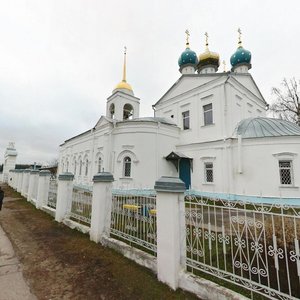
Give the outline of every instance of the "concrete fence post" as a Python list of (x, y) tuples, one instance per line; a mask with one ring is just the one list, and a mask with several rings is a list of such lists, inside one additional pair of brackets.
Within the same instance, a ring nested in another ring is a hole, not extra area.
[(38, 187), (37, 199), (36, 204), (36, 208), (40, 208), (39, 209), (46, 205), (47, 205), (48, 196), (50, 181), (51, 172), (47, 170), (43, 170), (39, 172)]
[(18, 184), (17, 188), (17, 192), (21, 193), (22, 189), (23, 178), (24, 170), (20, 170), (19, 173)]
[(28, 188), (30, 172), (30, 169), (25, 169), (23, 172), (22, 186), (21, 190), (21, 194), (23, 197), (27, 197), (28, 195)]
[(105, 236), (109, 236), (111, 217), (112, 195), (112, 183), (114, 179), (112, 174), (108, 172), (97, 173), (93, 178), (93, 186), (92, 209), (91, 220), (90, 239), (96, 243), (102, 240), (100, 239)]
[(17, 190), (19, 179), (20, 173), (19, 175), (20, 171), (21, 170), (16, 169), (15, 171), (16, 175), (15, 173), (14, 189)]
[(58, 222), (62, 222), (62, 221), (67, 213), (71, 206), (70, 204), (72, 200), (73, 184), (74, 175), (69, 172), (65, 172), (67, 173), (63, 173), (58, 176), (58, 181), (57, 200), (56, 209), (55, 220)]
[(154, 187), (157, 193), (156, 203), (157, 217), (157, 265), (158, 279), (167, 284), (173, 289), (177, 289), (179, 282), (179, 274), (181, 270), (185, 268), (185, 262), (181, 259), (181, 255), (185, 255), (185, 244), (184, 211), (184, 199), (185, 183), (178, 178), (163, 176), (156, 181)]
[(28, 193), (27, 197), (27, 201), (32, 201), (34, 192), (37, 187), (36, 188), (39, 172), (38, 170), (32, 170), (30, 171), (29, 180)]

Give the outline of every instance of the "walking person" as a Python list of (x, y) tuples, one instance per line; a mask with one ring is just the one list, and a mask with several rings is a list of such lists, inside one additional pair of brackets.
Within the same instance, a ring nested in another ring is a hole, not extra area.
[(4, 192), (0, 186), (0, 212), (2, 209), (3, 200), (4, 196)]

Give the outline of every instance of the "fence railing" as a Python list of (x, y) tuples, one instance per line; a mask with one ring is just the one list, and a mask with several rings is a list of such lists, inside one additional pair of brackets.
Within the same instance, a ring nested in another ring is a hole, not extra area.
[(272, 299), (299, 299), (300, 293), (300, 208), (291, 207), (279, 204), (268, 205), (213, 199), (206, 199), (193, 196), (186, 196), (185, 200), (186, 214), (187, 258), (186, 263), (188, 270), (199, 275), (205, 273), (210, 274), (216, 278), (238, 285), (250, 291), (251, 294), (260, 294)]
[(73, 189), (71, 207), (70, 211), (69, 218), (77, 222), (81, 223), (85, 225), (90, 226), (91, 222), (92, 202), (92, 192), (86, 189), (83, 189), (79, 187), (74, 186)]
[(57, 190), (58, 186), (57, 181), (56, 179), (51, 179), (50, 181), (49, 188), (47, 204), (47, 206), (51, 208), (56, 209), (57, 197)]
[(157, 247), (156, 218), (156, 195), (149, 196), (131, 195), (127, 193), (123, 195), (113, 193), (112, 200), (111, 224), (110, 233), (111, 237), (119, 239), (129, 244), (134, 247), (144, 250), (155, 256)]

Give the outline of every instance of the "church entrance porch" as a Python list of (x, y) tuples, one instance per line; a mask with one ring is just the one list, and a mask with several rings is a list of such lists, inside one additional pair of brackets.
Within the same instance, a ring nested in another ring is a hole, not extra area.
[(172, 162), (175, 167), (177, 171), (179, 173), (179, 177), (185, 184), (187, 190), (191, 187), (191, 175), (192, 163), (193, 159), (188, 157), (182, 153), (172, 151), (166, 158), (166, 160)]

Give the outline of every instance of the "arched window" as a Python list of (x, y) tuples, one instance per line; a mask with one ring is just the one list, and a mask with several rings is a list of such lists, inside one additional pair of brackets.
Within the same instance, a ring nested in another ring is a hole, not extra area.
[(98, 162), (98, 173), (102, 172), (102, 161), (101, 157), (99, 157)]
[(77, 172), (76, 168), (77, 170), (77, 164), (75, 160), (74, 163), (74, 175), (76, 175), (76, 170)]
[(82, 160), (80, 160), (79, 167), (79, 175), (83, 174), (82, 173)]
[(66, 166), (66, 172), (70, 171), (69, 170), (69, 161), (67, 161)]
[(123, 120), (132, 119), (133, 117), (133, 108), (131, 104), (125, 104), (123, 110)]
[(124, 158), (123, 165), (123, 176), (126, 177), (131, 177), (131, 158), (127, 156)]
[(86, 160), (85, 172), (85, 176), (89, 175), (88, 174), (88, 165), (89, 163), (87, 158)]
[(115, 105), (113, 104), (111, 104), (109, 110), (110, 114), (110, 118), (113, 119), (114, 119), (115, 109)]

